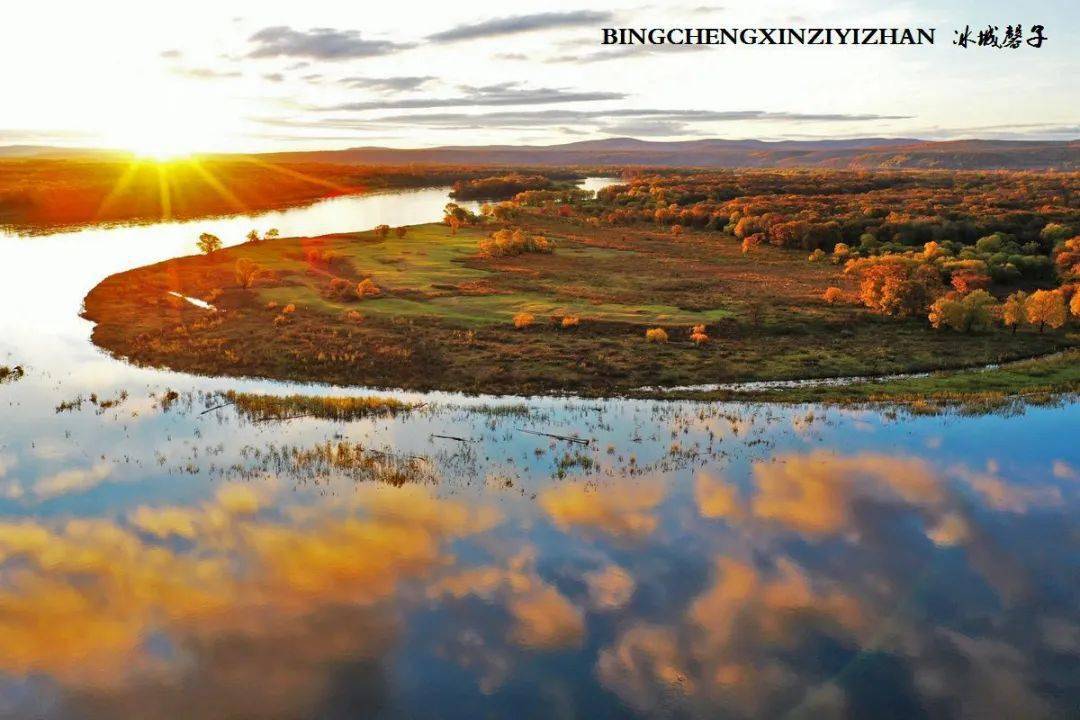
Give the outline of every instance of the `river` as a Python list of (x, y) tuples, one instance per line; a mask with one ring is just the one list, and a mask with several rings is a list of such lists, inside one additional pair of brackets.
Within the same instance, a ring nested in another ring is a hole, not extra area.
[[(343, 422), (310, 418), (261, 423), (222, 403), (219, 391), (340, 394), (368, 391), (189, 375), (130, 366), (94, 348), (78, 308), (87, 291), (108, 274), (193, 251), (197, 234), (210, 231), (232, 245), (252, 228), (308, 235), (435, 220), (447, 200), (446, 187), (343, 198), (247, 217), (93, 228), (29, 237), (0, 232), (0, 365), (22, 365), (26, 376), (0, 386), (0, 718), (704, 717), (1068, 717), (1080, 706), (1080, 458), (1076, 402), (979, 416), (913, 416), (902, 411), (751, 404), (393, 394), (422, 407), (396, 416)], [(375, 468), (341, 459), (358, 446), (387, 461)], [(588, 446), (534, 433), (585, 438)]]

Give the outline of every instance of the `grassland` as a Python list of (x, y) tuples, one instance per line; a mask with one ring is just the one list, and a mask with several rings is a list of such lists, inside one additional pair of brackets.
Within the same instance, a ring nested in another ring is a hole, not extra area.
[(1016, 402), (1038, 404), (1063, 396), (1080, 394), (1080, 350), (1071, 349), (1042, 357), (1009, 362), (996, 366), (958, 370), (945, 370), (909, 377), (870, 379), (832, 385), (810, 383), (788, 387), (721, 389), (703, 392), (679, 391), (667, 393), (668, 398), (690, 398), (698, 400), (736, 400), (793, 403), (819, 403), (849, 405), (885, 403), (906, 406), (917, 411), (934, 412), (953, 409), (981, 412), (1011, 405)]
[[(85, 316), (94, 321), (93, 342), (132, 362), (212, 375), (253, 376), (354, 385), (519, 394), (569, 391), (585, 395), (642, 394), (641, 387), (896, 373), (972, 366), (1049, 353), (1079, 344), (1076, 331), (963, 334), (931, 330), (923, 320), (879, 317), (849, 301), (830, 305), (821, 300), (821, 289), (832, 284), (853, 291), (836, 265), (806, 262), (804, 254), (765, 246), (747, 257), (733, 238), (712, 233), (659, 234), (642, 229), (598, 228), (530, 215), (527, 230), (557, 240), (556, 252), (503, 258), (483, 256), (477, 247), (493, 228), (463, 228), (454, 234), (443, 224), (413, 226), (403, 238), (365, 232), (249, 243), (202, 256), (179, 258), (109, 277), (86, 297)], [(330, 296), (326, 290), (334, 277), (351, 285), (370, 278), (380, 294), (351, 300)], [(244, 289), (234, 275), (240, 258), (256, 263), (269, 276)], [(659, 326), (667, 331), (669, 343), (647, 343), (644, 332)], [(692, 325), (705, 324), (708, 341), (696, 345), (690, 338)], [(213, 304), (217, 311), (209, 311), (169, 294), (177, 293)], [(515, 328), (514, 317), (523, 312), (535, 317), (529, 327)], [(578, 317), (578, 325), (563, 327), (564, 317)]]

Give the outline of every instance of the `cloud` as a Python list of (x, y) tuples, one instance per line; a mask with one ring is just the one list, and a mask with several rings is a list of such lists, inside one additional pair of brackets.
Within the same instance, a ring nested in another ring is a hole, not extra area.
[[(578, 53), (574, 52), (569, 52), (547, 58), (543, 61), (550, 64), (565, 63), (584, 64), (624, 59), (630, 57), (652, 57), (680, 53), (705, 51), (713, 48), (706, 45), (672, 45), (650, 46), (633, 45), (601, 49)], [(582, 43), (575, 43), (567, 46), (585, 45), (591, 48), (595, 46), (595, 42), (587, 40)]]
[(953, 474), (968, 483), (972, 490), (977, 493), (988, 507), (1004, 512), (1017, 513), (1024, 513), (1033, 508), (1060, 507), (1064, 502), (1060, 490), (1056, 487), (1047, 485), (1023, 484), (1008, 481), (997, 474), (997, 468), (991, 465), (984, 473), (961, 466), (953, 469)]
[(369, 89), (381, 92), (399, 92), (416, 90), (436, 78), (432, 76), (405, 76), (373, 78), (354, 76), (343, 78), (338, 82), (351, 88)]
[(723, 479), (703, 470), (695, 476), (694, 494), (699, 513), (704, 518), (739, 518), (744, 515), (745, 509), (736, 487)]
[(592, 607), (597, 610), (614, 610), (625, 606), (632, 597), (636, 586), (635, 580), (626, 570), (617, 565), (609, 564), (598, 570), (585, 574), (583, 578), (587, 587), (589, 600)]
[(108, 462), (102, 461), (88, 468), (72, 468), (41, 479), (33, 486), (33, 492), (38, 498), (47, 499), (69, 493), (85, 491), (99, 485), (111, 476), (113, 468)]
[(584, 634), (584, 616), (581, 610), (554, 587), (540, 576), (536, 568), (536, 550), (530, 546), (509, 558), (505, 568), (493, 565), (467, 569), (442, 579), (428, 588), (427, 595), (432, 599), (448, 597), (457, 599), (474, 596), (503, 604), (514, 623), (508, 630), (508, 638), (516, 644), (531, 649), (551, 650), (579, 645)]
[(641, 539), (651, 534), (659, 524), (654, 512), (666, 495), (666, 487), (658, 482), (642, 482), (632, 486), (613, 488), (590, 488), (582, 484), (567, 484), (550, 488), (541, 493), (539, 499), (540, 504), (555, 525), (565, 531), (579, 529), (590, 534), (602, 533), (619, 539)]
[(18, 463), (17, 457), (9, 453), (0, 453), (0, 478), (5, 477), (9, 471), (13, 469)]
[[(497, 520), (493, 510), (440, 500), (421, 488), (405, 488), (390, 495), (364, 491), (357, 498), (357, 516), (321, 511), (307, 519), (290, 521), (279, 516), (261, 517), (257, 510), (274, 496), (239, 483), (223, 487), (214, 498), (198, 505), (138, 509), (125, 520), (79, 518), (49, 523), (42, 520), (0, 521), (0, 574), (20, 581), (0, 584), (0, 675), (46, 674), (64, 690), (98, 692), (97, 702), (114, 692), (153, 688), (157, 679), (179, 688), (192, 669), (221, 656), (236, 657), (237, 641), (259, 648), (259, 639), (286, 633), (287, 656), (306, 658), (303, 677), (273, 674), (289, 687), (276, 687), (266, 700), (275, 710), (220, 712), (220, 698), (207, 698), (205, 711), (189, 710), (183, 717), (215, 715), (261, 717), (300, 716), (311, 700), (283, 709), (289, 688), (325, 689), (326, 672), (339, 669), (339, 661), (356, 656), (367, 633), (326, 641), (341, 624), (331, 623), (317, 632), (303, 626), (327, 613), (361, 613), (394, 596), (403, 580), (427, 578), (453, 562), (448, 549), (453, 540), (490, 529)], [(544, 643), (563, 641), (580, 629), (579, 614), (529, 570), (530, 588), (540, 591), (532, 605), (526, 604), (524, 637)], [(231, 683), (243, 678), (246, 691), (267, 677), (243, 674), (253, 665), (265, 669), (292, 661), (251, 652), (243, 666), (227, 673)], [(554, 620), (536, 616), (546, 602), (554, 609)], [(94, 712), (95, 717), (128, 717), (131, 712)], [(160, 655), (161, 642), (184, 651)], [(183, 538), (189, 549), (164, 540)], [(182, 717), (163, 711), (158, 718)]]
[(465, 94), (457, 97), (443, 98), (422, 97), (348, 103), (324, 109), (339, 111), (363, 111), (393, 109), (420, 109), (467, 106), (496, 106), (529, 105), (616, 100), (626, 98), (624, 93), (593, 91), (570, 91), (560, 88), (521, 88), (515, 83), (502, 83), (494, 85), (477, 87), (462, 86)]
[(603, 131), (610, 134), (620, 136), (671, 136), (687, 134), (691, 129), (683, 122), (667, 120), (649, 120), (635, 121), (631, 120), (606, 126)]
[(175, 68), (171, 71), (176, 75), (197, 79), (211, 80), (216, 79), (237, 78), (242, 76), (242, 73), (238, 71), (222, 71), (209, 68), (198, 67), (200, 68)]
[(282, 73), (270, 73), (262, 75), (266, 81), (278, 83), (283, 81), (284, 77)]
[(358, 31), (326, 28), (315, 28), (305, 32), (285, 26), (271, 26), (258, 31), (248, 39), (257, 46), (246, 57), (254, 58), (290, 57), (324, 60), (341, 60), (382, 56), (413, 47), (413, 44), (404, 44), (381, 40), (364, 40)]
[(498, 18), (471, 24), (459, 25), (451, 29), (430, 35), (426, 38), (433, 42), (452, 42), (502, 36), (558, 28), (592, 26), (598, 23), (609, 20), (613, 17), (611, 12), (581, 10), (568, 12), (553, 12)]
[(1080, 471), (1065, 461), (1058, 459), (1053, 462), (1052, 469), (1052, 473), (1055, 478), (1066, 480), (1076, 480), (1080, 479)]
[[(706, 123), (748, 121), (779, 122), (860, 122), (877, 120), (904, 119), (908, 116), (828, 113), (769, 112), (757, 110), (711, 111), (703, 110), (637, 109), (586, 110), (551, 109), (534, 111), (517, 110), (480, 113), (456, 113), (398, 114), (359, 120), (329, 120), (325, 126), (363, 128), (400, 124), (405, 126), (424, 125), (435, 127), (499, 128), (512, 127), (546, 127), (571, 124), (586, 124), (601, 128), (608, 126), (613, 119), (648, 119), (658, 122)], [(453, 101), (417, 101), (408, 105), (392, 103), (382, 106), (388, 108), (428, 108), (467, 104), (458, 100)], [(496, 102), (497, 98), (489, 94), (486, 102), (471, 102), (472, 105), (525, 104), (536, 104), (541, 91), (529, 91), (537, 94), (532, 96), (533, 102), (511, 102), (509, 93), (503, 102)], [(378, 103), (362, 103), (333, 109), (377, 109)], [(556, 100), (555, 91), (547, 90), (550, 102), (567, 102), (566, 96), (579, 94), (563, 93), (561, 100)], [(529, 93), (520, 93), (519, 98), (527, 98)]]

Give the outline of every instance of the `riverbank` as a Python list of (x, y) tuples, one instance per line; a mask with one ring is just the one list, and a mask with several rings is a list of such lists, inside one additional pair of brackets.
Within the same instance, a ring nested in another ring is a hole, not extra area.
[[(936, 371), (898, 377), (839, 379), (835, 382), (795, 381), (779, 387), (728, 387), (712, 389), (681, 388), (663, 391), (666, 398), (679, 399), (789, 403), (812, 403), (846, 405), (889, 403), (927, 411), (956, 407), (969, 410), (991, 409), (1019, 401), (1038, 404), (1080, 392), (1080, 350), (1075, 348), (1041, 357), (1012, 361), (996, 366)], [(655, 389), (647, 395), (655, 396)]]
[[(722, 390), (671, 393), (658, 388), (701, 384), (890, 374), (989, 364), (1061, 351), (1077, 345), (1076, 331), (959, 333), (932, 330), (921, 320), (884, 318), (850, 303), (830, 304), (820, 299), (820, 287), (849, 282), (834, 265), (812, 263), (788, 251), (766, 247), (747, 258), (735, 244), (693, 234), (675, 239), (641, 231), (592, 229), (544, 218), (525, 230), (525, 236), (543, 235), (557, 246), (554, 252), (504, 256), (481, 252), (480, 245), (496, 227), (451, 229), (441, 224), (417, 225), (381, 234), (372, 231), (247, 243), (201, 256), (184, 257), (110, 276), (89, 293), (84, 316), (95, 322), (94, 343), (134, 363), (209, 375), (241, 376), (376, 387), (519, 395), (565, 393), (598, 397), (619, 395), (791, 401), (896, 398), (922, 393), (939, 379), (822, 388), (793, 388), (738, 394)], [(1068, 391), (1076, 379), (1067, 371), (1040, 386)], [(935, 391), (978, 393), (967, 381), (953, 380)], [(993, 378), (992, 393), (1020, 380), (1011, 375)]]

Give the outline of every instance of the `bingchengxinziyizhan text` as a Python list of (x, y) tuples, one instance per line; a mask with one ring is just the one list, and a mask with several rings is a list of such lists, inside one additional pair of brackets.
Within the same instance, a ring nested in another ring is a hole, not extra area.
[[(934, 45), (937, 38), (936, 29), (927, 27), (893, 27), (861, 28), (825, 27), (752, 27), (746, 28), (716, 27), (602, 28), (602, 45), (772, 45), (786, 46), (807, 45), (849, 46), (902, 45)], [(1021, 25), (1006, 25), (1004, 33), (996, 26), (991, 25), (982, 30), (972, 30), (970, 26), (953, 32), (956, 38), (951, 44), (962, 47), (974, 46), (1017, 49), (1022, 46), (1041, 47), (1046, 39), (1043, 25), (1032, 25), (1026, 38)]]

